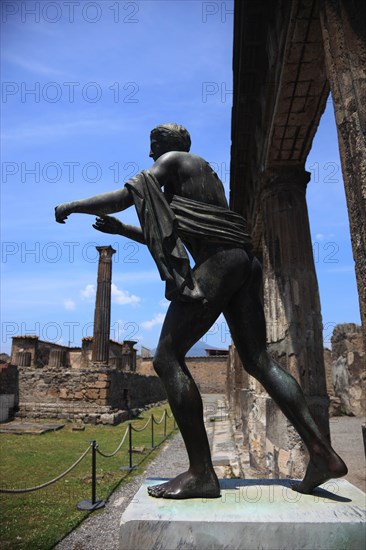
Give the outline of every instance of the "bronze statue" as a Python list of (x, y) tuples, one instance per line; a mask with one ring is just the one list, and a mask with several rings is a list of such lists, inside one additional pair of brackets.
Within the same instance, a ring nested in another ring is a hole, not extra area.
[[(262, 274), (260, 262), (253, 254), (244, 218), (229, 210), (221, 181), (205, 159), (190, 153), (190, 136), (186, 129), (176, 124), (163, 124), (151, 131), (151, 156), (155, 162), (148, 170), (142, 172), (127, 182), (124, 188), (56, 207), (56, 221), (63, 224), (71, 213), (87, 213), (99, 216), (93, 226), (100, 231), (119, 234), (147, 245), (157, 265), (162, 279), (166, 281), (166, 296), (171, 302), (164, 323), (154, 360), (154, 367), (166, 389), (170, 405), (185, 442), (190, 464), (188, 471), (165, 483), (149, 488), (149, 495), (156, 497), (179, 499), (198, 497), (214, 498), (220, 495), (219, 483), (212, 464), (207, 436), (204, 425), (202, 401), (196, 385), (185, 363), (185, 354), (209, 329), (223, 311), (239, 355), (247, 371), (259, 380), (300, 434), (309, 452), (310, 459), (304, 479), (293, 486), (294, 490), (310, 494), (314, 488), (331, 478), (337, 478), (347, 474), (347, 467), (320, 431), (309, 410), (301, 388), (295, 379), (272, 358), (267, 351), (265, 321), (259, 294)], [(126, 225), (106, 215), (124, 210), (134, 204), (137, 210), (142, 229)], [(196, 265), (191, 270), (186, 249), (190, 252)]]

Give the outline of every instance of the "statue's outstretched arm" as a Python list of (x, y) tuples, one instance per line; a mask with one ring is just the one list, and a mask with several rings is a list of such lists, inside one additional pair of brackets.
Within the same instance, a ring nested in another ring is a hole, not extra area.
[[(68, 216), (73, 213), (83, 213), (101, 216), (122, 211), (126, 209), (134, 204), (132, 196), (127, 188), (124, 187), (114, 191), (101, 194), (84, 199), (61, 204), (55, 208), (55, 213), (56, 221), (60, 223), (64, 223)], [(174, 174), (175, 166), (175, 152), (169, 152), (160, 157), (149, 170), (158, 181), (161, 186)]]
[(92, 214), (100, 216), (107, 214), (118, 212), (124, 210), (132, 205), (133, 201), (127, 188), (124, 187), (115, 191), (105, 193), (84, 199), (61, 204), (55, 208), (55, 213), (56, 221), (60, 223), (64, 223), (68, 216), (73, 213), (81, 213)]
[(102, 216), (97, 218), (95, 224), (93, 224), (93, 227), (98, 230), (105, 233), (118, 234), (138, 242), (142, 244), (146, 244), (141, 228), (125, 224), (116, 218), (111, 216)]

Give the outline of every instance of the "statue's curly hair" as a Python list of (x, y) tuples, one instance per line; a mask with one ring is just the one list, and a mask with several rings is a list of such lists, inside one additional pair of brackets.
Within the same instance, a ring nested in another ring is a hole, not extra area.
[(165, 145), (169, 147), (171, 150), (189, 152), (191, 144), (190, 134), (184, 127), (178, 124), (174, 123), (164, 123), (166, 124), (161, 124), (154, 128), (151, 132), (151, 138), (154, 138), (160, 141)]

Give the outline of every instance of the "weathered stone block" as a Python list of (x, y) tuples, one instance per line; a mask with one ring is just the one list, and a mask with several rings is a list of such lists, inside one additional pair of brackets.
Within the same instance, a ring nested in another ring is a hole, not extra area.
[(95, 400), (99, 398), (99, 391), (95, 389), (90, 389), (90, 388), (86, 390), (85, 395), (86, 398), (91, 400)]
[(189, 550), (235, 550), (260, 548), (264, 550), (301, 548), (305, 550), (341, 549), (358, 550), (364, 547), (365, 494), (345, 480), (337, 480), (336, 486), (331, 482), (319, 489), (317, 495), (304, 495), (291, 491), (291, 480), (221, 480), (221, 499), (190, 499), (171, 502), (164, 499), (156, 499), (148, 496), (147, 485), (160, 483), (165, 480), (147, 479), (122, 515), (120, 526), (120, 550), (129, 550), (153, 548), (163, 550), (182, 548)]
[(83, 391), (78, 391), (80, 392), (75, 392), (72, 397), (75, 399), (82, 399), (86, 396), (85, 395)]
[(60, 399), (66, 399), (68, 398), (68, 394), (66, 388), (60, 388), (60, 390), (59, 395)]
[(110, 385), (110, 381), (99, 381), (99, 380), (95, 382), (94, 385), (95, 388), (108, 388)]
[(101, 423), (105, 425), (108, 424), (113, 425), (115, 422), (115, 415), (113, 414), (102, 414), (100, 417), (100, 419)]

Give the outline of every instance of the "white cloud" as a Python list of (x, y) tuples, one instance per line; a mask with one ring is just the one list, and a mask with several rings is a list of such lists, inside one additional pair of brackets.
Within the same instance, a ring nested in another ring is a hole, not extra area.
[(154, 318), (148, 321), (145, 321), (141, 323), (141, 326), (145, 329), (149, 330), (153, 328), (154, 326), (163, 324), (165, 318), (165, 314), (163, 313), (158, 313)]
[(122, 305), (125, 305), (130, 304), (135, 305), (141, 301), (141, 298), (135, 295), (130, 294), (127, 290), (119, 290), (116, 284), (112, 283), (111, 288), (112, 302)]
[[(140, 297), (129, 293), (128, 291), (119, 289), (116, 284), (112, 283), (111, 286), (111, 301), (118, 304), (123, 305), (135, 305), (142, 301)], [(82, 298), (92, 302), (95, 298), (96, 294), (96, 288), (94, 284), (88, 284), (80, 293)]]
[(161, 307), (166, 308), (168, 308), (170, 304), (170, 301), (166, 300), (167, 299), (162, 299), (159, 303)]
[(71, 310), (69, 311), (75, 310), (76, 306), (75, 302), (73, 300), (69, 299), (65, 299), (63, 303), (66, 310)]
[(80, 292), (82, 298), (90, 301), (95, 298), (96, 292), (95, 285), (91, 284), (87, 284), (89, 285), (86, 285), (85, 289)]

